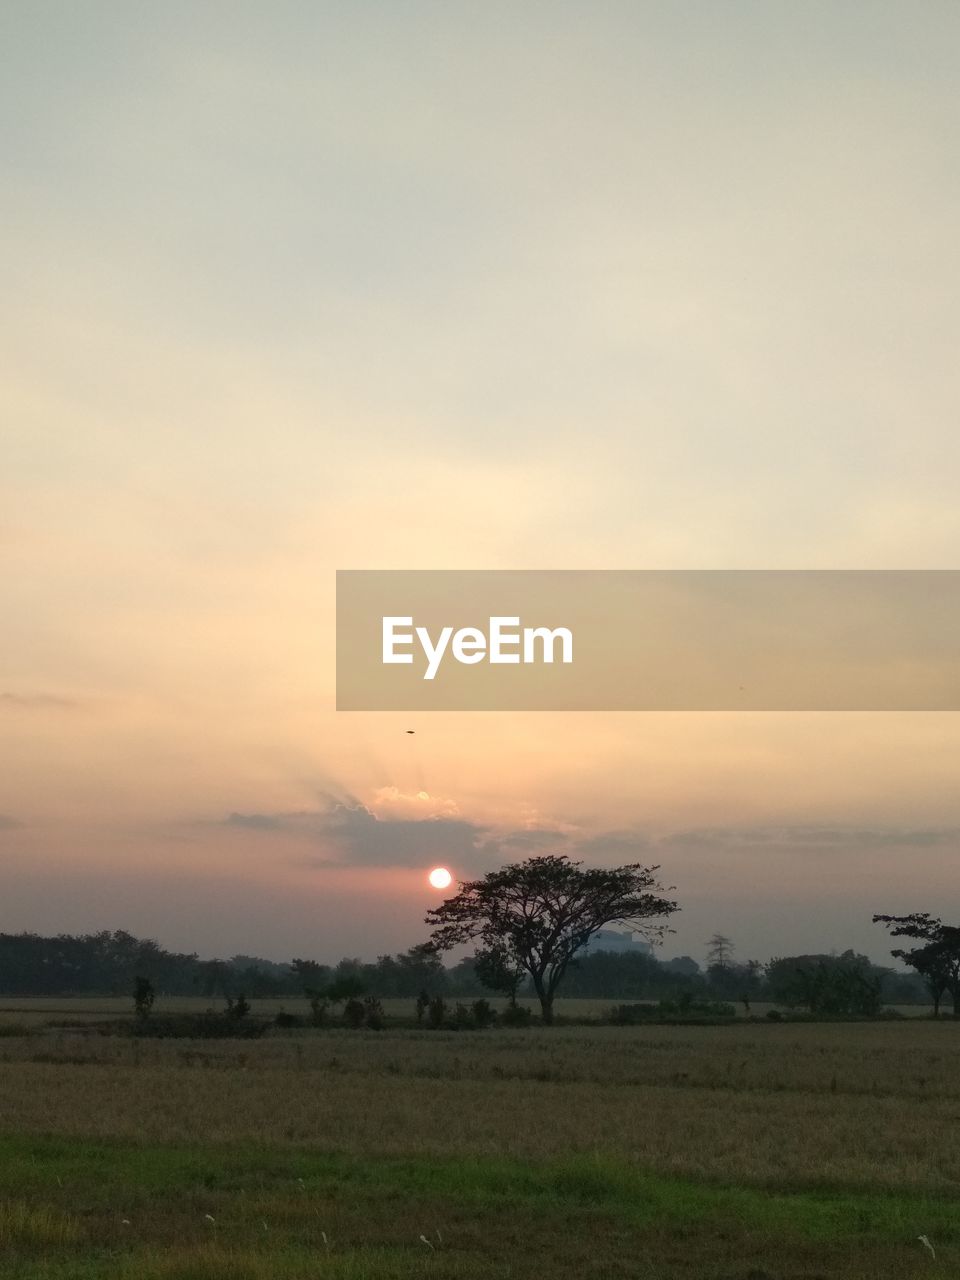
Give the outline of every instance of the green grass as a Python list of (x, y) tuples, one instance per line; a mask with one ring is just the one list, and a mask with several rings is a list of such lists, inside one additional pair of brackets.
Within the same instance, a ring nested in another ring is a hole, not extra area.
[[(283, 1280), (413, 1277), (572, 1277), (576, 1276), (701, 1277), (902, 1277), (957, 1274), (960, 1269), (960, 1198), (823, 1187), (793, 1191), (716, 1185), (659, 1175), (606, 1156), (527, 1161), (502, 1158), (357, 1157), (271, 1146), (176, 1146), (50, 1138), (0, 1137), (0, 1275), (32, 1280), (91, 1280), (95, 1277), (155, 1280)], [(916, 1240), (921, 1233), (932, 1238), (939, 1254), (935, 1265)]]

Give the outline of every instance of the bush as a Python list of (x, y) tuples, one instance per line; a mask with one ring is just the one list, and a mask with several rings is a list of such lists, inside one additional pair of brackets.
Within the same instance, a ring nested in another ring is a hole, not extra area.
[(532, 1012), (527, 1006), (519, 1005), (509, 1005), (499, 1014), (499, 1022), (501, 1026), (512, 1027), (527, 1027), (531, 1025), (533, 1018)]
[(313, 988), (307, 988), (305, 992), (310, 1005), (312, 1026), (319, 1027), (325, 1025), (329, 1001), (327, 996), (323, 991)]
[(641, 1025), (645, 1023), (714, 1021), (732, 1019), (736, 1017), (735, 1005), (724, 1002), (704, 1000), (696, 1001), (687, 996), (677, 1001), (662, 1000), (657, 1004), (647, 1003), (623, 1004), (610, 1008), (604, 1020), (615, 1025)]
[(154, 989), (149, 979), (139, 976), (135, 978), (134, 997), (135, 1013), (138, 1019), (144, 1020), (150, 1016), (155, 1000)]
[(491, 1025), (496, 1021), (496, 1012), (485, 998), (476, 999), (472, 1004), (472, 1015), (474, 1024), (478, 1029), (482, 1029)]
[(366, 1025), (371, 1029), (378, 1030), (382, 1029), (384, 1022), (383, 1008), (379, 1000), (371, 996), (367, 996), (363, 1001)]
[(454, 1025), (457, 1030), (461, 1030), (472, 1029), (475, 1025), (474, 1019), (471, 1009), (460, 1001), (456, 1003), (454, 1013)]
[(239, 994), (236, 998), (228, 997), (227, 1002), (227, 1007), (225, 1011), (225, 1017), (230, 1020), (238, 1022), (245, 1018), (250, 1013), (251, 1007), (246, 1000), (243, 994)]
[(276, 1015), (275, 1020), (275, 1026), (282, 1028), (302, 1028), (305, 1024), (304, 1019), (298, 1015), (289, 1013), (281, 1009)]
[(346, 1000), (343, 1011), (343, 1019), (351, 1028), (358, 1029), (364, 1024), (367, 1014), (365, 1002), (357, 997)]
[(428, 1012), (429, 1025), (434, 1029), (438, 1029), (442, 1027), (444, 1023), (446, 1014), (446, 1006), (442, 997), (438, 996), (430, 1000)]

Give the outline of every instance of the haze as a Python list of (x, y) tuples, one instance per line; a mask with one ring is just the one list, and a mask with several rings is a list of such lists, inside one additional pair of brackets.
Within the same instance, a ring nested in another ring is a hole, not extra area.
[(955, 4), (769, 3), (447, 5), (31, 3), (0, 13), (3, 253), (0, 530), (4, 602), (0, 682), (0, 931), (123, 928), (202, 954), (368, 956), (420, 942), (433, 865), (467, 876), (535, 851), (561, 850), (594, 862), (659, 862), (683, 909), (663, 954), (693, 953), (717, 930), (734, 937), (740, 958), (853, 946), (881, 959), (891, 944), (869, 921), (873, 911), (960, 910), (960, 719), (954, 714), (434, 714), (413, 725), (399, 715), (333, 711), (333, 593), (336, 568), (958, 568), (957, 413), (958, 181)]

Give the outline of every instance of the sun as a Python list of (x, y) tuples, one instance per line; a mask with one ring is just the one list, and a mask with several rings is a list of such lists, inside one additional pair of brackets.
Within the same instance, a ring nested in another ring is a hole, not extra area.
[(437, 867), (430, 871), (428, 878), (430, 883), (434, 888), (441, 889), (447, 888), (451, 883), (453, 878), (450, 872), (444, 867)]

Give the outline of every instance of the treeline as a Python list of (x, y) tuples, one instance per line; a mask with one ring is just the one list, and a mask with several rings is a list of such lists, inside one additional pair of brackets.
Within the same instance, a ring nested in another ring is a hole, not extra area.
[(200, 960), (197, 954), (170, 953), (153, 940), (139, 939), (124, 931), (104, 931), (92, 934), (45, 937), (30, 933), (0, 934), (0, 994), (10, 996), (109, 995), (130, 995), (137, 976), (147, 976), (156, 990), (169, 994), (215, 997), (223, 995), (231, 962)]
[[(121, 930), (78, 936), (41, 937), (35, 934), (0, 934), (0, 996), (130, 996), (137, 978), (146, 978), (158, 996), (185, 995), (216, 999), (297, 997), (338, 987), (382, 999), (430, 997), (480, 997), (498, 989), (481, 963), (482, 982), (473, 956), (449, 968), (422, 946), (370, 962), (348, 957), (333, 966), (297, 958), (287, 965), (244, 954), (225, 960), (201, 960), (198, 955), (168, 952), (152, 940), (139, 939)], [(689, 956), (662, 961), (641, 951), (594, 951), (584, 954), (568, 967), (562, 996), (628, 1001), (673, 1000), (687, 997), (750, 1003), (767, 1001), (824, 1013), (874, 1013), (884, 1004), (930, 1003), (930, 994), (919, 974), (889, 970), (850, 950), (838, 955), (814, 954), (738, 963), (725, 954), (703, 966)], [(530, 993), (520, 984), (519, 995)]]

